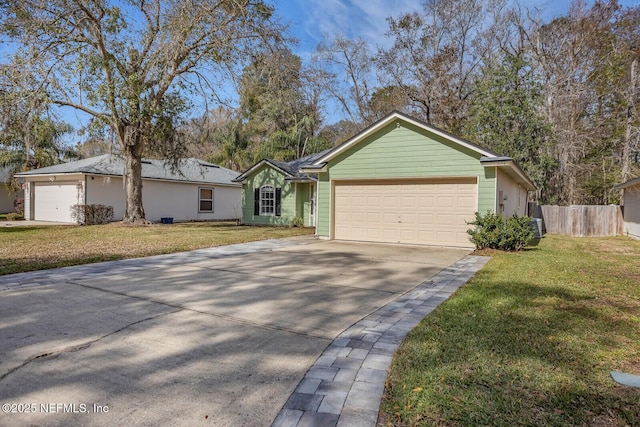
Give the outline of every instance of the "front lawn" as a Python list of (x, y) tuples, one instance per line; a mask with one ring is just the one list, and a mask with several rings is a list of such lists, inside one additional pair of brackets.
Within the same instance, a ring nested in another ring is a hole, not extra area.
[(624, 238), (574, 238), (549, 235), (536, 248), (520, 253), (497, 253), (482, 271), (425, 319), (409, 334), (394, 358), (381, 409), (381, 425), (470, 426), (490, 425), (503, 426), (559, 426), (574, 425), (607, 426), (640, 425), (640, 390), (616, 385), (608, 375), (613, 370), (640, 374), (640, 242)]
[(199, 223), (182, 223), (170, 225), (153, 225), (141, 227), (128, 226), (118, 223), (95, 226), (50, 226), (28, 227), (15, 226), (9, 227), (0, 227), (0, 275), (58, 267), (184, 251), (223, 245), (275, 238), (280, 238), (313, 233), (313, 229), (305, 228), (236, 226), (233, 222), (201, 222)]

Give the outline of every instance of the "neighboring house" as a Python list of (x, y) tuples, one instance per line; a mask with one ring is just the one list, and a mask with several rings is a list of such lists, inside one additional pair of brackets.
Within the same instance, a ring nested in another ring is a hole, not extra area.
[[(291, 170), (296, 162), (289, 163), (289, 169), (265, 159), (238, 177), (243, 183), (243, 221), (247, 223), (288, 224), (291, 215), (305, 215), (305, 225), (316, 225), (316, 235), (328, 239), (464, 247), (473, 247), (466, 232), (475, 212), (498, 211), (508, 216), (527, 214), (527, 193), (536, 187), (511, 158), (504, 157), (425, 123), (398, 112), (394, 112), (333, 149), (298, 161), (299, 170)], [(308, 191), (296, 187), (297, 176), (307, 180)], [(282, 201), (278, 210), (278, 193)], [(306, 218), (307, 211), (313, 214)], [(271, 198), (275, 199), (272, 209)]]
[(22, 190), (16, 192), (10, 191), (10, 183), (14, 167), (10, 166), (0, 167), (0, 213), (7, 213), (14, 212), (14, 201), (18, 198), (22, 198)]
[(330, 150), (328, 150), (288, 162), (265, 159), (259, 162), (238, 177), (233, 181), (242, 183), (243, 193), (243, 208), (242, 221), (246, 224), (271, 225), (291, 225), (295, 218), (299, 218), (303, 226), (315, 226), (317, 175), (302, 173), (301, 168), (309, 165)]
[[(173, 171), (166, 162), (159, 160), (142, 160), (143, 204), (147, 220), (158, 221), (165, 216), (177, 221), (237, 219), (241, 216), (241, 186), (232, 181), (239, 173), (222, 167), (193, 158), (182, 160), (178, 171)], [(71, 206), (78, 204), (100, 204), (114, 207), (114, 220), (121, 220), (125, 213), (126, 196), (123, 183), (124, 162), (120, 156), (103, 155), (96, 157), (42, 168), (16, 174), (25, 184), (25, 219), (64, 222), (74, 222), (71, 213)]]
[(640, 177), (639, 177), (613, 187), (619, 190), (623, 190), (623, 206), (624, 234), (625, 234), (636, 239), (640, 239)]

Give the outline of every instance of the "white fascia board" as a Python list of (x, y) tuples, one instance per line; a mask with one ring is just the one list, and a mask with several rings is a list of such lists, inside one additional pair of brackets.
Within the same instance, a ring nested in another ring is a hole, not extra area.
[[(24, 175), (20, 177), (26, 182), (55, 182), (67, 180), (79, 180), (86, 176), (109, 177), (122, 178), (122, 175), (81, 172), (75, 172), (71, 173), (58, 173), (38, 174)], [(176, 180), (160, 178), (142, 177), (142, 180), (189, 184), (193, 185), (218, 186), (232, 187), (235, 188), (241, 187), (241, 183), (225, 183), (206, 181), (198, 181)], [(56, 177), (55, 181), (49, 181), (50, 177)]]
[(71, 179), (73, 180), (82, 178), (86, 174), (83, 172), (66, 172), (64, 173), (53, 173), (35, 174), (21, 175), (15, 174), (16, 177), (27, 182), (43, 182), (47, 180), (52, 177), (56, 177), (56, 182), (59, 176), (61, 180), (67, 179)]
[(326, 163), (321, 165), (313, 166), (309, 166), (300, 168), (300, 172), (308, 174), (311, 173), (313, 174), (327, 172), (327, 167)]
[(528, 191), (534, 191), (536, 188), (535, 184), (531, 181), (517, 165), (513, 160), (501, 160), (499, 161), (481, 161), (481, 165), (485, 167), (496, 167), (506, 169), (507, 174), (514, 178), (519, 178), (520, 183), (524, 184)]
[(496, 157), (495, 153), (483, 149), (462, 139), (398, 112), (394, 112), (385, 118), (380, 120), (334, 149), (321, 158), (316, 161), (313, 165), (319, 165), (330, 160), (391, 123), (398, 120), (411, 124), (426, 131), (437, 135), (480, 154), (487, 157)]
[(245, 180), (247, 176), (264, 164), (266, 164), (276, 170), (280, 172), (289, 177), (293, 176), (288, 172), (280, 168), (271, 162), (267, 159), (263, 159), (238, 176), (234, 181), (239, 182)]

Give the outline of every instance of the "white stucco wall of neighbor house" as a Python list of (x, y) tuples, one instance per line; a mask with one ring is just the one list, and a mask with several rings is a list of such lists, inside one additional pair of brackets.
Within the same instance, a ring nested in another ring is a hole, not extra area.
[[(497, 176), (496, 201), (496, 212), (500, 212), (509, 218), (515, 214), (522, 216), (526, 214), (527, 199), (527, 190), (517, 183), (501, 170), (498, 170)], [(500, 195), (502, 195), (502, 202), (500, 199)]]
[[(165, 217), (171, 217), (175, 221), (219, 220), (241, 218), (241, 187), (236, 187), (207, 184), (184, 183), (150, 180), (143, 180), (143, 202), (146, 218), (151, 221), (159, 221)], [(86, 179), (87, 187), (87, 204), (102, 204), (114, 207), (114, 220), (120, 220), (125, 214), (125, 192), (122, 178), (110, 176), (97, 176), (87, 175)], [(199, 188), (213, 188), (213, 212), (200, 211)]]
[(640, 239), (640, 184), (626, 188), (624, 191), (624, 234), (636, 239)]

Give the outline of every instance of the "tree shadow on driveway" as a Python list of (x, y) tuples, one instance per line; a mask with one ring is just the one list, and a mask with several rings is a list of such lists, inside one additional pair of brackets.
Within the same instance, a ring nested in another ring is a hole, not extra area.
[(189, 257), (183, 253), (176, 257), (138, 260), (138, 267), (118, 270), (117, 265), (136, 265), (133, 261), (109, 264), (113, 270), (36, 287), (2, 291), (0, 333), (0, 398), (4, 402), (79, 404), (109, 406), (108, 414), (65, 413), (1, 414), (0, 424), (97, 425), (129, 424), (134, 425), (208, 424), (221, 425), (269, 425), (308, 368), (335, 336), (358, 320), (412, 288), (464, 255), (464, 251), (452, 251), (448, 258), (430, 262), (427, 248), (412, 248), (413, 260), (392, 247), (372, 252), (357, 246), (313, 244), (287, 249), (232, 256)]

